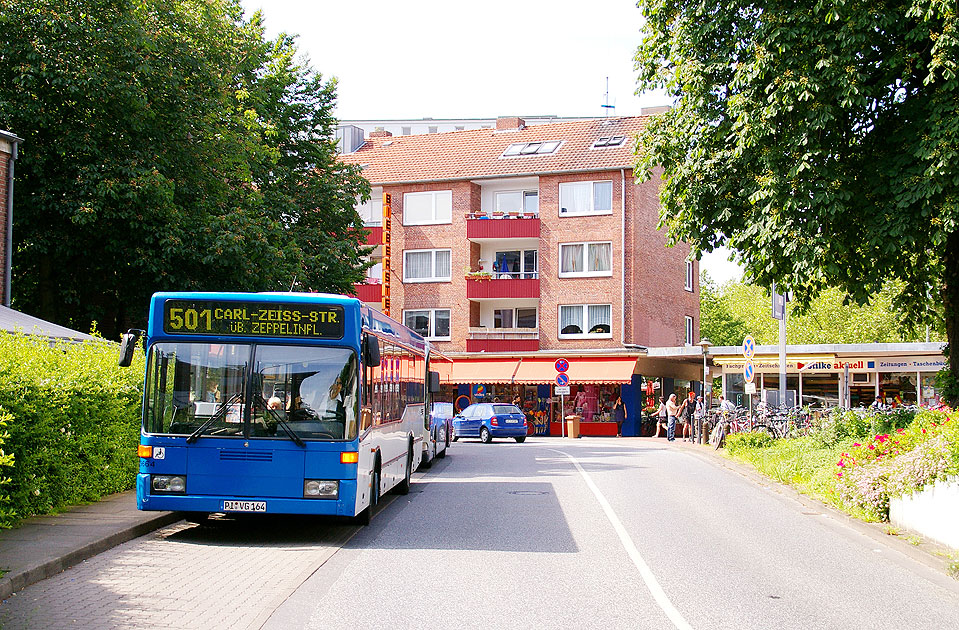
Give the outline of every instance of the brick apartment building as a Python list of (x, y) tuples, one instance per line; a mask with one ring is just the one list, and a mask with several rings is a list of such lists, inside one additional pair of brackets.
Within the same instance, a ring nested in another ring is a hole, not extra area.
[[(371, 230), (371, 243), (382, 242), (384, 201), (388, 199), (390, 257), (372, 269), (368, 283), (357, 286), (357, 295), (366, 302), (379, 305), (388, 283), (389, 315), (424, 334), (454, 360), (447, 393), (462, 405), (468, 401), (521, 398), (543, 433), (560, 412), (550, 388), (556, 379), (555, 360), (561, 356), (569, 361), (571, 411), (579, 409), (591, 423), (584, 433), (615, 434), (615, 423), (603, 423), (616, 396), (622, 396), (631, 412), (639, 412), (655, 382), (659, 391), (698, 391), (701, 373), (694, 362), (671, 362), (649, 357), (649, 347), (686, 347), (690, 356), (699, 353), (699, 263), (687, 260), (688, 246), (665, 247), (665, 235), (658, 230), (658, 181), (635, 184), (633, 172), (635, 137), (649, 116), (574, 121), (527, 126), (521, 118), (499, 118), (494, 128), (398, 137), (377, 131), (355, 151), (339, 158), (360, 166), (373, 188), (373, 200), (358, 209)], [(631, 419), (623, 434), (638, 432)]]
[(12, 258), (12, 231), (14, 180), (14, 168), (18, 146), (22, 139), (9, 132), (0, 130), (0, 260), (4, 268), (0, 272), (0, 294), (3, 298), (2, 304), (9, 307), (11, 298), (10, 289)]

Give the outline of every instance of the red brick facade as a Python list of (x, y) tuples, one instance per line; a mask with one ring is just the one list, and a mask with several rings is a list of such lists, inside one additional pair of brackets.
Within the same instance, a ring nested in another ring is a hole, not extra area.
[[(631, 168), (632, 152), (624, 146), (618, 166), (610, 167), (610, 153), (594, 148), (587, 131), (567, 125), (555, 133), (581, 139), (578, 147), (570, 139), (563, 144), (572, 154), (561, 164), (578, 166), (575, 171), (560, 169), (501, 176), (504, 160), (499, 157), (507, 145), (525, 141), (523, 134), (534, 129), (538, 135), (532, 141), (549, 141), (549, 124), (524, 129), (520, 119), (503, 119), (500, 128), (517, 129), (493, 148), (477, 149), (477, 163), (490, 159), (489, 173), (471, 172), (470, 151), (474, 135), (479, 145), (492, 143), (491, 131), (436, 134), (437, 144), (450, 150), (450, 168), (445, 177), (435, 177), (442, 155), (430, 155), (430, 136), (420, 136), (414, 146), (376, 144), (350, 158), (371, 168), (367, 172), (396, 173), (407, 167), (431, 171), (430, 180), (411, 183), (370, 182), (392, 198), (391, 316), (403, 321), (403, 311), (415, 309), (451, 309), (451, 340), (436, 342), (444, 352), (461, 353), (479, 346), (469, 329), (479, 327), (484, 309), (511, 307), (511, 301), (501, 291), (482, 293), (470, 279), (473, 300), (468, 297), (466, 273), (479, 269), (482, 245), (507, 248), (510, 240), (524, 244), (516, 249), (529, 249), (531, 237), (495, 240), (469, 239), (466, 226), (474, 214), (491, 213), (490, 200), (495, 191), (511, 189), (511, 180), (520, 188), (538, 192), (538, 346), (540, 350), (612, 350), (630, 346), (682, 346), (685, 341), (685, 316), (693, 318), (692, 344), (699, 341), (699, 298), (698, 263), (693, 263), (693, 291), (685, 290), (687, 245), (667, 248), (665, 234), (656, 230), (659, 210), (658, 178), (636, 185)], [(610, 242), (612, 274), (573, 278), (559, 277), (560, 247), (564, 243)], [(612, 212), (573, 216), (560, 214), (560, 184), (568, 182), (612, 182)], [(611, 333), (560, 339), (560, 305), (611, 305)], [(404, 194), (427, 191), (452, 191), (451, 223), (403, 226)], [(451, 253), (451, 280), (441, 282), (404, 282), (404, 250), (449, 249)], [(536, 160), (560, 159), (560, 151), (554, 157), (524, 156), (512, 162), (519, 169), (535, 169)], [(488, 351), (501, 351), (506, 344), (497, 340)], [(502, 233), (498, 225), (496, 230), (473, 230), (475, 234)], [(611, 133), (594, 121), (595, 133)], [(507, 226), (516, 219), (489, 219)], [(620, 126), (635, 124), (635, 119), (620, 119)], [(592, 158), (598, 163), (592, 168), (584, 168)], [(516, 305), (529, 309), (530, 299)], [(515, 344), (528, 349), (529, 342)], [(530, 291), (527, 285), (516, 290)], [(494, 279), (487, 282), (511, 282)]]

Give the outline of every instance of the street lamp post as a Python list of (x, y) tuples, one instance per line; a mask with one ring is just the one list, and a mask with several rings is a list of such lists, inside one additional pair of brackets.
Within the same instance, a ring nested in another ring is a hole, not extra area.
[(707, 356), (709, 347), (712, 345), (709, 339), (704, 337), (700, 341), (698, 345), (702, 347), (703, 361), (703, 378), (702, 385), (704, 409), (702, 411), (697, 434), (695, 435), (700, 443), (704, 443), (703, 428), (703, 422), (706, 416), (706, 412), (711, 406), (710, 402), (711, 394), (711, 387), (707, 395), (707, 385), (708, 375)]

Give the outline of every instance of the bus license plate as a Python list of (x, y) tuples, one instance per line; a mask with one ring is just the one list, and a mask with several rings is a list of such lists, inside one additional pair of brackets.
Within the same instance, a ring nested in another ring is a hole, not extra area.
[(266, 501), (247, 501), (227, 500), (223, 502), (223, 510), (226, 512), (266, 512)]

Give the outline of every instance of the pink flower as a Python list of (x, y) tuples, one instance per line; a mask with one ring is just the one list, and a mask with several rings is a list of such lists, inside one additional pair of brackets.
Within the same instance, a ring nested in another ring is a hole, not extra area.
[(853, 444), (854, 447), (860, 447), (861, 445), (862, 444), (858, 443), (858, 442)]
[(923, 435), (924, 434), (926, 433), (926, 429), (924, 427), (922, 430)]
[(875, 450), (875, 445), (873, 444), (871, 444), (868, 446), (870, 450)]
[(838, 472), (837, 475), (838, 478), (842, 478), (843, 475), (842, 472)]
[(845, 467), (846, 465), (841, 459), (837, 464), (837, 466), (841, 467)]
[(901, 434), (904, 433), (904, 429), (900, 428), (896, 430), (898, 431), (897, 432)]

